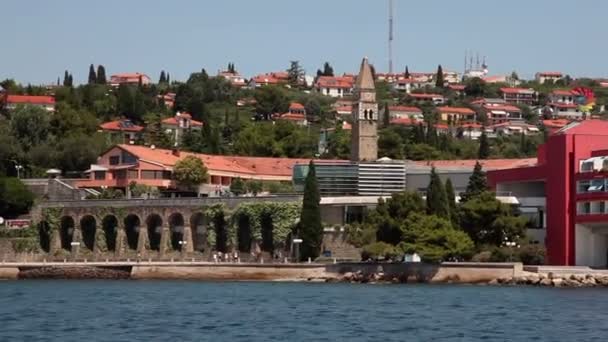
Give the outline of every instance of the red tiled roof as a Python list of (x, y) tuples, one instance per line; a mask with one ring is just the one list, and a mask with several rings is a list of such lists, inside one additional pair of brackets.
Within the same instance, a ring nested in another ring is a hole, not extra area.
[(451, 114), (453, 113), (467, 115), (474, 115), (475, 113), (472, 109), (464, 107), (457, 107), (443, 106), (438, 108), (439, 112), (442, 113), (446, 113)]
[(316, 88), (336, 88), (349, 89), (353, 88), (354, 82), (354, 78), (347, 76), (338, 77), (330, 76), (319, 76), (316, 82)]
[(352, 106), (340, 106), (342, 107), (338, 107), (336, 110), (338, 113), (343, 112), (353, 113), (352, 112)]
[(135, 125), (129, 120), (116, 120), (112, 121), (103, 123), (99, 126), (102, 130), (115, 131), (137, 132), (141, 132), (144, 128), (141, 126)]
[(306, 116), (304, 114), (294, 113), (285, 113), (279, 116), (281, 117), (277, 118), (283, 120), (296, 121), (304, 121), (306, 120)]
[(55, 98), (51, 96), (41, 96), (19, 95), (6, 95), (6, 102), (10, 104), (34, 104), (55, 105)]
[(521, 109), (515, 106), (511, 105), (483, 105), (484, 109), (491, 111), (498, 110), (498, 111), (515, 112), (521, 112)]
[(522, 127), (528, 128), (532, 127), (536, 127), (535, 125), (527, 124), (528, 123), (510, 122), (504, 122), (500, 123), (488, 126), (488, 128), (495, 128), (509, 126)]
[(543, 126), (551, 128), (561, 128), (569, 124), (570, 121), (569, 121), (565, 119), (557, 119), (553, 120), (542, 120), (542, 122)]
[(264, 75), (258, 75), (253, 78), (253, 79), (255, 83), (264, 84), (277, 84), (281, 82), (279, 79), (271, 75), (266, 74)]
[(572, 91), (570, 90), (555, 90), (550, 94), (560, 96), (570, 96), (574, 95)]
[(608, 132), (608, 121), (595, 119), (590, 120), (586, 120), (574, 123), (570, 126), (559, 131), (558, 130), (558, 134), (570, 135), (574, 134), (587, 135), (593, 134), (594, 135), (603, 132)]
[(469, 128), (474, 129), (478, 129), (482, 127), (482, 125), (475, 123), (466, 123), (458, 126), (458, 127), (467, 129)]
[(520, 88), (516, 88), (502, 87), (504, 88), (500, 88), (500, 91), (504, 93), (510, 94), (527, 93), (532, 93), (535, 91), (532, 89)]
[(443, 98), (443, 95), (437, 94), (429, 94), (423, 93), (425, 94), (417, 93), (412, 93), (408, 96), (418, 99), (428, 99), (439, 98)]
[(461, 91), (465, 90), (466, 86), (461, 84), (450, 84), (452, 85), (448, 85), (448, 89), (449, 88), (453, 90)]
[(541, 76), (546, 76), (561, 77), (563, 74), (560, 72), (552, 71), (548, 71), (546, 72), (539, 72), (537, 73)]
[(390, 120), (390, 124), (398, 125), (409, 126), (417, 125), (422, 122), (414, 119), (406, 118), (395, 118)]
[(434, 125), (434, 127), (437, 129), (448, 130), (449, 128), (450, 127), (446, 124), (439, 123)]
[(290, 110), (300, 110), (305, 109), (304, 105), (301, 104), (297, 102), (292, 102), (289, 107)]
[(412, 106), (389, 106), (389, 111), (409, 112), (423, 113), (422, 112), (422, 110), (420, 108)]
[(537, 158), (525, 158), (523, 159), (498, 159), (476, 160), (445, 160), (423, 161), (415, 161), (414, 163), (421, 165), (432, 165), (439, 169), (446, 168), (460, 168), (472, 170), (477, 162), (480, 163), (485, 171), (492, 170), (498, 170), (533, 166), (537, 164)]
[[(184, 117), (191, 120), (190, 121), (191, 126), (203, 126), (203, 123), (195, 120), (191, 119), (191, 115), (187, 113), (180, 113), (180, 117)], [(174, 117), (167, 118), (163, 120), (162, 121), (163, 124), (168, 125), (176, 126), (179, 124), (177, 120), (177, 115)]]

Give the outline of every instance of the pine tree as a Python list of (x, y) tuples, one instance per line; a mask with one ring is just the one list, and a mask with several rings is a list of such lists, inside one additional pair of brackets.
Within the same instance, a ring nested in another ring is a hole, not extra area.
[(94, 66), (95, 65), (91, 64), (89, 70), (88, 80), (88, 84), (94, 84), (97, 82), (97, 78)]
[(159, 82), (157, 83), (162, 84), (166, 83), (166, 77), (165, 72), (163, 69), (160, 74), (159, 81)]
[(69, 86), (69, 74), (67, 70), (66, 69), (64, 73), (63, 86)]
[(329, 62), (326, 62), (324, 63), (323, 76), (334, 76), (334, 71)]
[(484, 129), (484, 131), (481, 136), (480, 141), (478, 154), (478, 158), (483, 160), (488, 158), (490, 154), (490, 148), (488, 139)]
[(105, 68), (103, 65), (98, 65), (97, 72), (97, 76), (96, 78), (97, 84), (102, 84), (102, 85), (107, 83), (106, 73)]
[(301, 80), (304, 75), (304, 71), (301, 67), (299, 63), (299, 61), (291, 61), (290, 64), (290, 68), (287, 70), (288, 74), (288, 81), (291, 86), (295, 87), (299, 85)]
[(404, 76), (407, 80), (408, 79), (410, 78), (410, 74), (409, 71), (408, 66), (406, 66)]
[(436, 216), (448, 219), (450, 218), (449, 205), (445, 189), (441, 180), (434, 167), (433, 167), (431, 171), (430, 182), (427, 188), (426, 194), (427, 214)]
[(464, 193), (461, 194), (461, 203), (466, 202), (474, 197), (475, 197), (488, 190), (487, 180), (486, 175), (482, 168), (481, 164), (478, 161), (475, 166), (472, 174), (469, 179), (469, 181)]
[(166, 83), (169, 84), (170, 84), (170, 76), (168, 72), (166, 74)]
[(445, 87), (444, 86), (444, 76), (443, 72), (442, 67), (440, 64), (437, 69), (436, 78), (436, 87), (441, 88)]
[(383, 124), (384, 127), (388, 127), (390, 124), (390, 113), (389, 106), (388, 102), (386, 102), (384, 107)]
[(314, 259), (319, 256), (323, 235), (323, 228), (321, 220), (320, 205), (320, 194), (316, 174), (315, 166), (312, 159), (309, 164), (309, 168), (305, 183), (302, 208), (300, 221), (298, 225), (298, 237), (302, 239), (301, 250), (301, 259), (305, 260), (309, 258)]
[(449, 209), (451, 221), (453, 224), (457, 222), (457, 208), (454, 188), (450, 178), (448, 178), (445, 183), (445, 191)]

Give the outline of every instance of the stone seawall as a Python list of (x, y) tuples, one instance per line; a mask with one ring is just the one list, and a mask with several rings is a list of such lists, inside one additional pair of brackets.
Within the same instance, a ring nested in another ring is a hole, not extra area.
[(231, 280), (244, 281), (248, 280), (261, 281), (302, 281), (314, 279), (325, 279), (334, 277), (336, 275), (327, 272), (325, 265), (307, 265), (305, 266), (297, 265), (232, 265), (212, 264), (214, 265), (180, 266), (133, 266), (131, 274), (132, 279), (181, 279), (204, 280)]
[(18, 279), (19, 269), (18, 267), (8, 267), (0, 266), (0, 280), (13, 280)]

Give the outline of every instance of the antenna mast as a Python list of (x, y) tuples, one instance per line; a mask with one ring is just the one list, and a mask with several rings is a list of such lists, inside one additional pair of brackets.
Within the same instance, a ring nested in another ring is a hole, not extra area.
[(393, 37), (394, 39), (393, 30), (393, 0), (389, 0), (389, 26), (388, 47), (388, 54), (389, 52), (388, 64), (389, 74), (393, 74)]

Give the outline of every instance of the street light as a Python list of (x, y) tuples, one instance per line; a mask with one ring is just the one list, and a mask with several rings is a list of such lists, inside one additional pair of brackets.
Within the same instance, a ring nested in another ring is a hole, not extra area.
[(20, 170), (23, 169), (23, 166), (16, 161), (11, 159), (10, 161), (14, 163), (16, 171), (17, 171), (17, 178), (20, 178)]
[(303, 240), (298, 238), (294, 238), (292, 241), (293, 246), (294, 244), (295, 254), (295, 259), (297, 263), (299, 260), (299, 253), (300, 255), (299, 247)]

